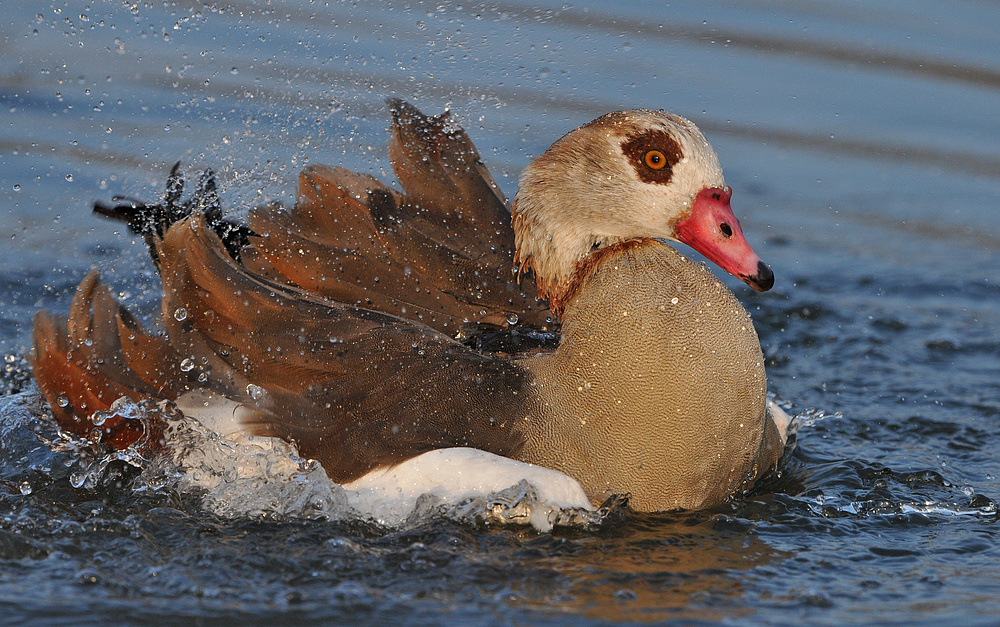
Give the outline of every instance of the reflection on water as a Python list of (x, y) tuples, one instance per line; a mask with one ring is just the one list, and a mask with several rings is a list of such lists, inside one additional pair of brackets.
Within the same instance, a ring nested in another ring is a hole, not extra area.
[(765, 568), (792, 555), (773, 548), (754, 535), (750, 524), (726, 515), (705, 515), (636, 517), (627, 527), (581, 534), (574, 538), (571, 552), (566, 550), (566, 542), (560, 538), (541, 538), (531, 543), (533, 563), (552, 569), (566, 578), (565, 600), (522, 601), (538, 610), (554, 609), (582, 614), (597, 619), (616, 616), (630, 620), (655, 621), (671, 619), (716, 620), (753, 616), (755, 610), (738, 601), (745, 594), (740, 577), (748, 571)]
[(670, 619), (786, 622), (957, 621), (997, 615), (997, 422), (1000, 417), (1000, 232), (995, 213), (1000, 200), (1000, 58), (995, 54), (1000, 8), (981, 2), (709, 2), (686, 6), (493, 2), (382, 3), (359, 6), (347, 2), (98, 3), (61, 0), (47, 4), (11, 3), (0, 24), (0, 238), (0, 392), (15, 392), (29, 381), (26, 358), (31, 316), (41, 306), (64, 312), (81, 277), (96, 265), (128, 307), (153, 315), (160, 286), (139, 243), (90, 214), (91, 202), (118, 194), (155, 198), (172, 163), (219, 171), (226, 207), (238, 215), (258, 201), (292, 199), (297, 172), (308, 163), (340, 164), (386, 177), (384, 97), (403, 96), (430, 112), (449, 106), (471, 135), (508, 197), (525, 162), (574, 126), (610, 110), (641, 106), (672, 109), (698, 122), (718, 150), (746, 234), (777, 274), (776, 288), (763, 296), (729, 282), (755, 319), (766, 356), (770, 387), (808, 419), (780, 477), (749, 498), (713, 512), (652, 516), (621, 515), (591, 529), (560, 529), (550, 534), (434, 518), (405, 529), (382, 529), (358, 522), (215, 518), (192, 493), (135, 489), (136, 471), (113, 464), (100, 485), (75, 490), (69, 483), (89, 454), (7, 396), (0, 417), (0, 596), (11, 619), (162, 621), (170, 618), (432, 623), (461, 621), (548, 622)]

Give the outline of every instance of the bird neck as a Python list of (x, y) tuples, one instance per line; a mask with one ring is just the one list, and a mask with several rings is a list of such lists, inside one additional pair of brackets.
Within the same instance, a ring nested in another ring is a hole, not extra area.
[(639, 240), (623, 242), (622, 238), (598, 234), (582, 229), (568, 221), (574, 214), (568, 207), (566, 211), (539, 210), (529, 201), (523, 201), (520, 197), (515, 200), (512, 215), (516, 249), (514, 260), (519, 273), (532, 272), (535, 276), (539, 297), (548, 300), (550, 309), (561, 318), (566, 307), (578, 289), (580, 284), (604, 258), (620, 253), (617, 246), (628, 245)]

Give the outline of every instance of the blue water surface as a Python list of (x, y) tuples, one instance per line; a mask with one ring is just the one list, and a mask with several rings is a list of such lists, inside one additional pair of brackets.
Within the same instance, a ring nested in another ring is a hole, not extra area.
[[(130, 2), (61, 0), (49, 3), (6, 3), (0, 23), (0, 251), (0, 355), (4, 360), (0, 430), (0, 603), (10, 624), (168, 623), (222, 619), (241, 622), (568, 623), (671, 620), (740, 623), (994, 622), (1000, 611), (1000, 539), (996, 501), (1000, 494), (1000, 78), (1000, 6), (987, 2), (861, 1), (645, 3), (395, 2)], [(694, 119), (718, 151), (744, 232), (778, 277), (774, 290), (761, 295), (725, 278), (754, 317), (767, 361), (769, 388), (805, 422), (779, 476), (745, 499), (707, 512), (614, 516), (597, 527), (546, 532), (429, 517), (400, 530), (347, 521), (217, 517), (201, 508), (197, 495), (135, 488), (135, 470), (121, 467), (96, 486), (72, 488), (81, 452), (57, 434), (34, 403), (27, 360), (32, 316), (42, 306), (64, 313), (81, 278), (95, 266), (128, 307), (150, 318), (160, 288), (141, 242), (89, 213), (95, 199), (158, 197), (172, 163), (219, 173), (225, 205), (237, 215), (261, 201), (294, 199), (297, 172), (310, 162), (342, 165), (392, 180), (385, 147), (386, 96), (404, 97), (430, 113), (449, 108), (468, 131), (508, 197), (523, 166), (563, 133), (609, 110), (662, 107)]]

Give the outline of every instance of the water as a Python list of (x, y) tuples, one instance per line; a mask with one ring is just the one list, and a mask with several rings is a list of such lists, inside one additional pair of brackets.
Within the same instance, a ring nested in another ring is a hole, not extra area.
[[(1000, 449), (1000, 225), (1000, 58), (996, 46), (1000, 9), (986, 2), (887, 2), (708, 3), (666, 7), (498, 3), (88, 3), (72, 1), (5, 5), (0, 52), (0, 297), (1, 390), (24, 393), (0, 397), (0, 602), (10, 623), (268, 621), (571, 623), (612, 620), (698, 620), (749, 623), (908, 621), (990, 623), (1000, 610), (997, 454)], [(606, 111), (641, 106), (668, 108), (696, 120), (717, 148), (747, 237), (776, 271), (776, 288), (761, 296), (727, 279), (754, 316), (767, 359), (770, 387), (805, 422), (780, 476), (739, 502), (706, 512), (653, 515), (612, 512), (600, 525), (560, 527), (551, 532), (430, 512), (392, 530), (356, 520), (274, 514), (219, 516), (198, 497), (115, 461), (91, 488), (72, 488), (71, 477), (95, 461), (87, 448), (59, 437), (34, 406), (26, 360), (31, 316), (41, 306), (64, 312), (81, 277), (95, 265), (130, 308), (150, 317), (159, 289), (141, 244), (89, 213), (90, 202), (117, 194), (148, 198), (158, 194), (172, 163), (219, 171), (226, 205), (236, 212), (264, 199), (291, 199), (297, 171), (309, 162), (339, 164), (387, 177), (384, 96), (406, 97), (429, 113), (450, 105), (509, 196), (525, 163), (564, 132)]]

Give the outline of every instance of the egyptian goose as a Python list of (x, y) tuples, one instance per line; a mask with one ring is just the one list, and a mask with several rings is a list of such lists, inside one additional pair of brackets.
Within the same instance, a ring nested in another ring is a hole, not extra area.
[(393, 121), (390, 155), (403, 192), (342, 168), (311, 166), (300, 175), (298, 200), (290, 210), (272, 204), (252, 210), (245, 226), (223, 218), (211, 176), (204, 177), (193, 197), (181, 202), (183, 181), (174, 169), (162, 204), (96, 205), (96, 211), (121, 218), (148, 240), (163, 283), (162, 334), (150, 333), (114, 299), (94, 271), (82, 281), (66, 320), (42, 311), (35, 318), (33, 359), (36, 378), (61, 427), (123, 449), (139, 440), (157, 446), (156, 428), (106, 412), (118, 397), (171, 401), (192, 393), (222, 396), (239, 406), (239, 429), (293, 441), (301, 455), (319, 460), (336, 483), (355, 482), (433, 450), (467, 447), (560, 471), (577, 480), (593, 504), (613, 494), (629, 494), (634, 510), (653, 511), (710, 506), (745, 490), (778, 462), (785, 433), (767, 411), (765, 373), (760, 345), (750, 317), (731, 292), (704, 268), (662, 241), (683, 241), (758, 291), (770, 289), (774, 275), (748, 246), (733, 212), (716, 155), (695, 124), (669, 113), (641, 110), (610, 113), (566, 134), (525, 169), (511, 210), (464, 131), (444, 115), (429, 118), (402, 101), (390, 101)]

